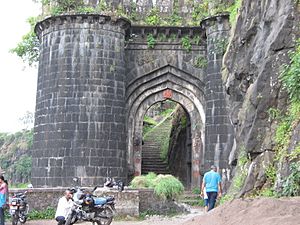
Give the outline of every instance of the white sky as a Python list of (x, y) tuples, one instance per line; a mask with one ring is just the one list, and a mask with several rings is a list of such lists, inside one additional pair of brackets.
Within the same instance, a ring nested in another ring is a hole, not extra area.
[(35, 108), (35, 98), (37, 82), (37, 68), (31, 68), (22, 62), (22, 60), (14, 54), (8, 52), (9, 50), (15, 47), (21, 40), (23, 35), (25, 35), (30, 29), (30, 25), (25, 21), (32, 16), (37, 16), (40, 12), (40, 6), (31, 0), (21, 0), (17, 1), (1, 1), (0, 26), (1, 26), (0, 45), (0, 92), (0, 132), (15, 132), (20, 130), (25, 127), (18, 121), (27, 111), (34, 112)]

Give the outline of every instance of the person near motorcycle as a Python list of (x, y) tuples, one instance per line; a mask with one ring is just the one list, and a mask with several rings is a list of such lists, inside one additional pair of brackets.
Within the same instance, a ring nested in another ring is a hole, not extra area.
[(73, 195), (71, 190), (66, 190), (64, 196), (60, 198), (58, 204), (55, 216), (55, 218), (58, 223), (58, 225), (63, 225), (65, 222), (67, 216), (73, 205), (73, 198), (72, 200)]
[(7, 200), (7, 196), (8, 192), (7, 194), (8, 188), (7, 183), (6, 183), (4, 178), (1, 174), (0, 179), (0, 225), (4, 225), (5, 220), (4, 213), (4, 208), (6, 205)]

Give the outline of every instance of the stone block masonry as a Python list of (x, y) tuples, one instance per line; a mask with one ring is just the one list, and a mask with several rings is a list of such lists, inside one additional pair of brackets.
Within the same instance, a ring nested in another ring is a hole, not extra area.
[[(231, 126), (228, 119), (223, 86), (221, 78), (221, 64), (229, 29), (228, 16), (222, 15), (206, 19), (201, 25), (193, 27), (159, 26), (133, 26), (125, 19), (96, 14), (79, 14), (75, 15), (65, 15), (47, 18), (37, 24), (35, 30), (41, 43), (39, 65), (34, 134), (34, 143), (32, 153), (32, 182), (34, 187), (72, 187), (72, 177), (80, 178), (79, 186), (94, 186), (103, 184), (107, 176), (128, 183), (130, 175), (141, 175), (142, 128), (144, 115), (149, 107), (157, 102), (166, 100), (164, 93), (172, 93), (167, 98), (182, 105), (190, 118), (191, 126), (191, 164), (188, 168), (191, 182), (190, 188), (199, 187), (202, 174), (209, 169), (210, 164), (215, 164), (222, 169), (227, 168), (228, 154), (233, 141)], [(156, 43), (149, 48), (149, 37)]]
[(202, 21), (202, 26), (206, 28), (207, 44), (207, 54), (208, 64), (206, 70), (205, 88), (206, 104), (205, 144), (204, 169), (206, 171), (210, 170), (210, 166), (213, 164), (220, 168), (228, 168), (228, 159), (231, 148), (233, 144), (233, 128), (230, 123), (226, 106), (224, 88), (222, 82), (221, 72), (223, 55), (225, 53), (228, 41), (230, 27), (228, 17), (229, 16), (225, 14), (205, 19), (207, 20)]
[(79, 177), (83, 185), (94, 185), (103, 183), (105, 178), (109, 176), (124, 180), (126, 176), (126, 139), (124, 134), (125, 124), (125, 88), (124, 81), (125, 77), (124, 52), (125, 28), (130, 24), (123, 19), (112, 20), (109, 16), (91, 15), (64, 15), (66, 16), (51, 17), (37, 24), (36, 29), (41, 44), (35, 119), (34, 137), (32, 182), (34, 186), (44, 187), (65, 186), (70, 186), (73, 177)]
[[(166, 213), (171, 211), (171, 210), (180, 212), (181, 208), (177, 208), (175, 204), (166, 204), (166, 201), (158, 199), (155, 195), (153, 189), (127, 189), (121, 192), (114, 190), (110, 190), (102, 191), (98, 189), (93, 193), (97, 196), (114, 196), (116, 200), (116, 216), (130, 216), (137, 217), (141, 212), (152, 211), (158, 211), (161, 213)], [(15, 193), (23, 192), (27, 190), (27, 199), (29, 206), (30, 211), (33, 210), (43, 211), (49, 207), (55, 209), (56, 209), (58, 202), (59, 198), (63, 196), (65, 189), (63, 188), (34, 188), (30, 189), (10, 189), (10, 197)], [(83, 189), (92, 190), (92, 188), (87, 187)]]

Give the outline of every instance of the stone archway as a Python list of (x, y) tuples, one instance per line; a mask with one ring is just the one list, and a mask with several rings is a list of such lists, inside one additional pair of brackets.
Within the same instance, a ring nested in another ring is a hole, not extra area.
[[(142, 160), (141, 156), (142, 150), (142, 135), (143, 117), (149, 107), (157, 102), (163, 101), (167, 98), (176, 102), (183, 106), (190, 118), (191, 124), (192, 154), (192, 170), (191, 187), (198, 187), (200, 183), (200, 167), (203, 166), (204, 158), (204, 150), (205, 118), (203, 105), (204, 105), (203, 85), (201, 81), (195, 77), (171, 65), (167, 65), (140, 77), (130, 84), (127, 89), (127, 105), (128, 109), (127, 120), (128, 131), (127, 140), (127, 160), (135, 175), (141, 175), (141, 164)], [(168, 96), (164, 94), (167, 90), (172, 95)]]

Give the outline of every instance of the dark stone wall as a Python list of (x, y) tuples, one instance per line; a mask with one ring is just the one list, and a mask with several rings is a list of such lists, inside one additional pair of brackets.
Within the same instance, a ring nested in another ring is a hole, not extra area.
[(173, 116), (172, 125), (172, 131), (171, 129), (169, 148), (168, 155), (169, 169), (171, 172), (171, 174), (178, 178), (184, 185), (186, 189), (190, 188), (191, 180), (192, 153), (191, 144), (191, 125), (190, 121), (189, 116), (185, 110), (180, 106), (176, 108), (176, 110)]
[[(32, 182), (35, 187), (70, 186), (72, 182), (72, 177), (80, 177), (82, 185), (89, 186), (102, 184), (107, 176), (126, 180), (128, 164), (132, 164), (132, 159), (139, 160), (136, 149), (132, 152), (133, 140), (140, 139), (142, 129), (137, 126), (142, 120), (142, 108), (156, 99), (161, 99), (164, 90), (169, 89), (173, 91), (173, 98), (182, 105), (189, 114), (191, 125), (191, 140), (192, 186), (198, 186), (200, 182), (200, 175), (212, 162), (222, 168), (227, 168), (228, 146), (232, 143), (220, 73), (221, 69), (221, 61), (223, 53), (220, 49), (220, 40), (226, 40), (229, 28), (226, 16), (215, 17), (205, 22), (205, 26), (191, 27), (165, 27), (129, 26), (129, 22), (123, 19), (113, 19), (108, 16), (89, 14), (91, 15), (68, 15), (49, 18), (37, 24), (36, 28), (41, 44), (34, 136)], [(156, 42), (152, 48), (148, 46), (148, 34), (152, 34)], [(208, 58), (208, 65), (198, 66), (197, 61)], [(184, 47), (184, 41), (191, 44), (189, 48)], [(204, 126), (204, 109), (206, 114), (206, 122)], [(203, 142), (204, 129), (206, 138)]]
[[(166, 65), (171, 65), (190, 74), (198, 79), (202, 80), (204, 75), (204, 67), (200, 68), (195, 66), (197, 58), (201, 56), (206, 57), (206, 44), (203, 36), (204, 30), (199, 27), (167, 27), (137, 26), (131, 28), (128, 32), (126, 50), (125, 49), (126, 71), (127, 76), (126, 85), (127, 85), (134, 80), (154, 70)], [(192, 48), (188, 50), (182, 46), (182, 39), (186, 36), (188, 38)], [(147, 38), (150, 33), (155, 38), (155, 44), (153, 48), (149, 47), (148, 44)]]
[(208, 62), (206, 74), (205, 85), (206, 108), (205, 141), (205, 171), (208, 171), (211, 165), (213, 164), (222, 169), (228, 168), (228, 159), (233, 143), (233, 129), (228, 116), (228, 110), (225, 99), (225, 90), (223, 86), (221, 73), (223, 54), (225, 53), (227, 45), (230, 27), (227, 15), (222, 15), (218, 16), (212, 17), (202, 21), (202, 25), (206, 28), (207, 42), (207, 56)]
[[(230, 109), (229, 113), (235, 132), (236, 144), (230, 153), (229, 164), (235, 166), (241, 154), (246, 154), (250, 156), (248, 166), (244, 169), (248, 172), (243, 187), (239, 195), (243, 195), (254, 189), (256, 193), (261, 187), (273, 188), (265, 181), (269, 179), (267, 170), (270, 165), (275, 167), (277, 171), (275, 184), (274, 188), (280, 190), (284, 181), (288, 175), (288, 168), (291, 161), (284, 157), (284, 161), (278, 161), (280, 157), (276, 156), (277, 152), (275, 138), (278, 124), (281, 119), (271, 117), (269, 110), (277, 110), (281, 116), (289, 107), (287, 92), (282, 87), (280, 76), (283, 66), (289, 64), (289, 52), (295, 49), (296, 43), (300, 36), (300, 12), (299, 3), (291, 0), (283, 0), (258, 1), (244, 0), (232, 34), (227, 52), (224, 58), (224, 63), (223, 78), (228, 96), (228, 101)], [(299, 144), (300, 140), (298, 130), (300, 125), (294, 122), (287, 154), (289, 153)]]
[(124, 132), (125, 126), (125, 86), (124, 81), (125, 77), (124, 52), (125, 29), (129, 23), (124, 20), (118, 20), (112, 21), (110, 17), (95, 15), (75, 15), (69, 16), (52, 17), (37, 24), (36, 29), (41, 43), (35, 119), (34, 136), (32, 182), (34, 186), (70, 186), (74, 176), (81, 178), (81, 183), (86, 186), (99, 184), (103, 183), (105, 177), (109, 176), (124, 179), (126, 175), (126, 140)]

